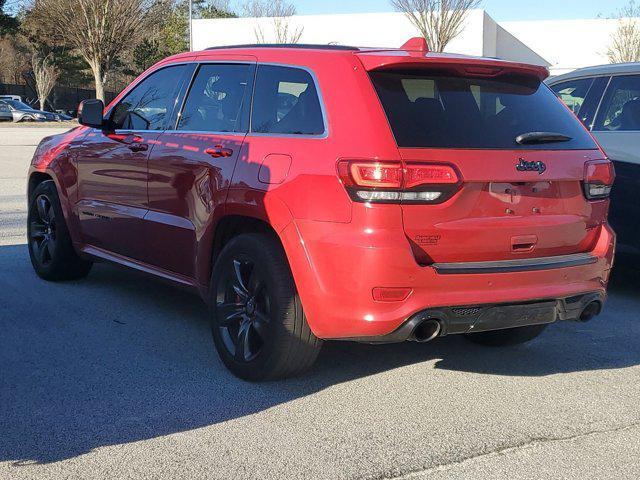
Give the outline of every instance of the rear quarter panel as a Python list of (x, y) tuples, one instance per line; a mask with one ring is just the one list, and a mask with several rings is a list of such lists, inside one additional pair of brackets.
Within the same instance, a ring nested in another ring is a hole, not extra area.
[[(274, 213), (268, 205), (285, 205), (294, 219), (347, 223), (351, 221), (351, 203), (336, 174), (337, 161), (343, 158), (397, 159), (399, 154), (384, 114), (366, 73), (357, 57), (351, 52), (341, 54), (322, 52), (289, 51), (285, 53), (268, 50), (259, 54), (258, 62), (305, 68), (315, 76), (322, 99), (326, 118), (326, 135), (317, 137), (249, 134), (245, 140), (243, 162), (239, 163), (233, 178), (227, 204), (228, 212), (234, 213), (244, 210), (251, 204), (259, 204), (263, 210), (260, 217), (271, 219)], [(291, 157), (290, 166), (283, 180), (281, 172), (270, 172), (268, 158), (272, 155)]]

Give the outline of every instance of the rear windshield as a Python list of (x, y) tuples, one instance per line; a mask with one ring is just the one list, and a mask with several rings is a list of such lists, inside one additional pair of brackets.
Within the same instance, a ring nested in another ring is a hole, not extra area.
[[(525, 149), (596, 149), (596, 145), (581, 125), (547, 86), (534, 77), (511, 75), (505, 75), (492, 79), (456, 76), (446, 73), (415, 71), (379, 71), (371, 73), (371, 78), (381, 100), (399, 147), (410, 148)], [(531, 132), (549, 132), (564, 135), (572, 139), (563, 142), (518, 144), (515, 139), (520, 135)]]

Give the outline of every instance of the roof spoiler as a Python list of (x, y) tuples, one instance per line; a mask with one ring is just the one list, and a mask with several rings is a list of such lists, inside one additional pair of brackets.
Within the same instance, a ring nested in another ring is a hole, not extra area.
[[(361, 51), (356, 54), (367, 71), (405, 69), (416, 69), (429, 68), (455, 71), (458, 75), (491, 78), (510, 73), (532, 76), (543, 82), (549, 75), (549, 71), (546, 67), (542, 66), (485, 58), (477, 58), (452, 55), (439, 55), (429, 54), (417, 56), (411, 52), (404, 52), (404, 56), (393, 52), (377, 51), (373, 52)], [(403, 50), (396, 50), (396, 52), (403, 52)]]

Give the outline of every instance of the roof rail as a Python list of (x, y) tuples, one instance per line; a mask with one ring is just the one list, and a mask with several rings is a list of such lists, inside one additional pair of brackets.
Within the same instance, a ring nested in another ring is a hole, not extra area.
[(359, 51), (359, 48), (355, 47), (340, 45), (303, 44), (244, 44), (240, 45), (234, 45), (210, 47), (205, 50), (241, 49), (254, 48), (279, 48), (302, 49), (306, 49), (348, 51)]

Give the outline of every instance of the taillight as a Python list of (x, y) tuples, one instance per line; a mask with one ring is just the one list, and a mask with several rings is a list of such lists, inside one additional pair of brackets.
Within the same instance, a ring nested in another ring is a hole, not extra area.
[(608, 160), (596, 160), (585, 163), (584, 180), (584, 192), (587, 199), (592, 200), (599, 200), (609, 197), (615, 178), (615, 173), (613, 164)]
[(372, 163), (353, 162), (348, 165), (348, 171), (353, 184), (357, 186), (375, 188), (387, 188), (396, 189), (401, 188), (403, 179), (401, 163)]
[(410, 164), (405, 167), (399, 162), (369, 161), (354, 160), (352, 161), (339, 161), (338, 166), (338, 174), (353, 201), (373, 203), (427, 203), (434, 204), (441, 203), (449, 199), (460, 188), (460, 178), (455, 169), (451, 166), (443, 164)]

